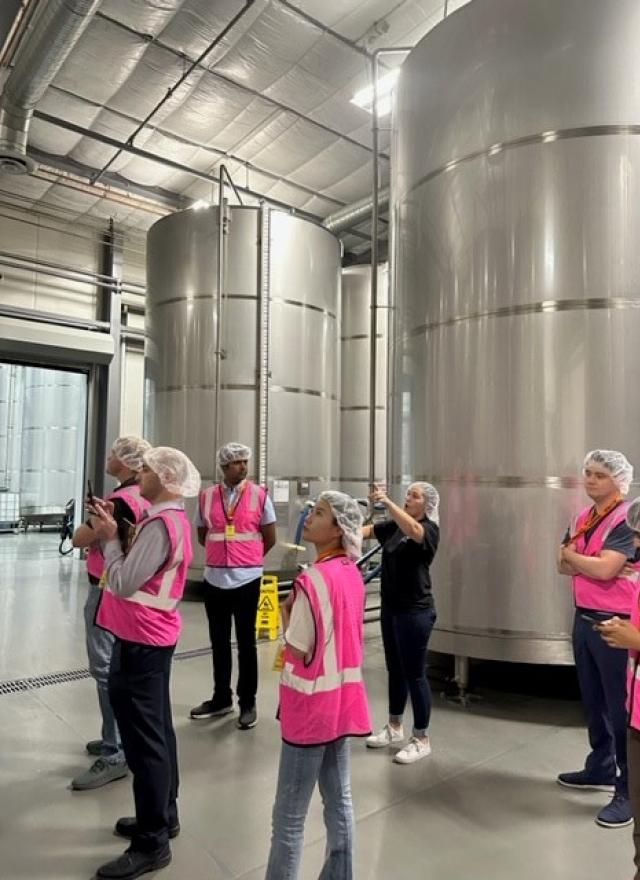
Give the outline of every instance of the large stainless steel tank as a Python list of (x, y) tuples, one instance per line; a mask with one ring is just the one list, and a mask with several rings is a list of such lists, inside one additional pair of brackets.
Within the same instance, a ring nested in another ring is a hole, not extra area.
[(549, 663), (571, 662), (569, 639), (571, 607), (569, 582), (555, 573), (555, 551), (571, 515), (585, 500), (577, 481), (584, 452), (593, 447), (620, 448), (640, 468), (640, 353), (640, 141), (637, 128), (640, 106), (640, 5), (634, 0), (475, 0), (446, 19), (414, 49), (403, 66), (397, 98), (394, 191), (398, 331), (394, 353), (393, 472), (396, 485), (418, 477), (432, 480), (442, 492), (442, 543), (434, 570), (439, 619), (432, 647), (461, 655)]
[[(281, 542), (292, 535), (305, 499), (338, 480), (339, 471), (339, 308), (341, 251), (339, 241), (325, 229), (289, 214), (267, 208), (231, 207), (223, 226), (221, 359), (217, 436), (217, 444), (236, 439), (253, 447), (252, 476), (269, 485), (276, 508)], [(218, 207), (180, 212), (159, 220), (148, 233), (148, 258), (147, 360), (149, 431), (155, 442), (182, 448), (199, 468), (206, 483), (215, 480), (216, 412), (216, 333), (220, 244)], [(289, 570), (306, 555), (283, 548), (282, 543), (268, 556), (270, 570)]]
[[(359, 265), (342, 269), (341, 381), (341, 423), (340, 488), (355, 497), (366, 498), (369, 490), (370, 406), (370, 376), (371, 266)], [(378, 269), (378, 286), (376, 404), (376, 474), (379, 478), (386, 473), (387, 346), (388, 267), (385, 263)]]

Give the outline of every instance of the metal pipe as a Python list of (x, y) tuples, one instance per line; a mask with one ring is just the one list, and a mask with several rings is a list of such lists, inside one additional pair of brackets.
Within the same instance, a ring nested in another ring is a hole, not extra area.
[(258, 385), (258, 457), (258, 481), (262, 486), (266, 483), (268, 475), (269, 386), (270, 382), (270, 316), (271, 312), (270, 289), (270, 209), (265, 205), (261, 205), (259, 218), (260, 228), (259, 273), (259, 317), (258, 338), (259, 342), (258, 365), (259, 370)]
[[(121, 142), (109, 136), (91, 130), (66, 120), (53, 117), (46, 113), (36, 110), (34, 114), (37, 118), (56, 126), (115, 148), (121, 148), (122, 151), (190, 175), (216, 185), (219, 180), (218, 176), (197, 170), (176, 161), (155, 154), (130, 144)], [(266, 201), (270, 204), (288, 211), (292, 210), (292, 206), (245, 187), (236, 186), (238, 190), (254, 198)], [(322, 217), (303, 211), (297, 211), (298, 216), (308, 219), (316, 223), (321, 223)]]
[[(322, 225), (330, 231), (337, 234), (369, 219), (372, 212), (373, 197), (369, 195), (332, 213), (324, 219)], [(384, 187), (378, 191), (378, 212), (382, 211), (388, 206), (390, 194), (389, 187)]]
[[(134, 140), (144, 127), (156, 114), (159, 110), (175, 93), (180, 86), (187, 80), (194, 70), (201, 65), (204, 60), (219, 44), (243, 17), (253, 5), (256, 0), (245, 0), (244, 6), (230, 21), (199, 56), (193, 61), (173, 86), (168, 89), (165, 95), (161, 98), (128, 138), (127, 142), (132, 144)], [(118, 150), (94, 177), (93, 182), (97, 182), (119, 156), (123, 150)]]
[(6, 305), (0, 305), (0, 316), (48, 324), (63, 326), (68, 326), (91, 331), (110, 332), (110, 322), (104, 321), (83, 319), (49, 312)]
[(18, 48), (14, 66), (5, 83), (0, 100), (0, 166), (12, 173), (25, 173), (31, 170), (33, 164), (27, 157), (27, 143), (30, 124), (34, 109), (86, 28), (101, 0), (49, 0), (40, 4), (35, 13), (32, 24)]
[(370, 372), (369, 453), (369, 479), (371, 484), (376, 483), (376, 441), (377, 387), (377, 332), (378, 286), (379, 238), (379, 153), (378, 149), (379, 133), (378, 100), (378, 84), (379, 56), (386, 54), (408, 54), (414, 47), (395, 47), (374, 50), (372, 62), (372, 86), (373, 94), (372, 117), (372, 143), (373, 147), (372, 200), (371, 257), (371, 283)]
[(378, 289), (378, 227), (379, 209), (378, 205), (379, 191), (378, 147), (379, 130), (378, 109), (378, 53), (374, 52), (372, 63), (372, 85), (373, 93), (372, 116), (372, 139), (373, 151), (372, 174), (372, 215), (371, 238), (371, 309), (370, 318), (369, 423), (369, 482), (372, 487), (376, 481), (376, 434), (377, 400), (377, 327)]
[(370, 59), (372, 55), (368, 50), (306, 13), (296, 6), (286, 0), (276, 0), (280, 5), (286, 8), (301, 19), (306, 21), (318, 29), (332, 37), (354, 51), (363, 56)]
[[(215, 411), (214, 420), (214, 456), (217, 451), (219, 443), (221, 372), (222, 348), (222, 316), (224, 273), (224, 235), (225, 213), (224, 186), (224, 167), (222, 164), (219, 169), (218, 188), (218, 250), (217, 273), (216, 310), (215, 369), (214, 402)], [(215, 462), (213, 471), (215, 474)]]
[[(0, 261), (5, 260), (26, 264), (23, 268), (38, 272), (44, 268), (66, 273), (62, 276), (70, 280), (86, 280), (91, 283), (106, 282), (111, 285), (115, 282), (113, 278), (102, 273), (71, 269), (61, 264), (32, 257), (25, 257), (0, 250)], [(133, 292), (138, 292), (142, 294), (146, 291), (145, 285), (135, 282), (121, 282), (121, 287), (129, 289)], [(12, 268), (22, 268), (20, 265)]]
[[(345, 141), (371, 154), (371, 148), (346, 134), (318, 121), (294, 108), (213, 69), (202, 67), (204, 71), (211, 76), (224, 82), (233, 87), (252, 95), (258, 99), (317, 128)], [(142, 39), (149, 39), (147, 35), (101, 12), (97, 12), (98, 17)], [(154, 37), (154, 44), (181, 59), (191, 61), (173, 47)], [(387, 154), (381, 153), (379, 158), (390, 159)]]
[(225, 165), (222, 165), (221, 168), (240, 205), (243, 205), (243, 202), (237, 187), (232, 179), (231, 175)]

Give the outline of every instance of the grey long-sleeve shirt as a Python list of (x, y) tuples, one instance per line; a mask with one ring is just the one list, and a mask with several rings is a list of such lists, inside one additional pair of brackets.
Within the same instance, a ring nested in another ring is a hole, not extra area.
[[(169, 555), (171, 547), (166, 528), (161, 521), (156, 520), (143, 528), (125, 556), (123, 552), (119, 540), (115, 538), (104, 543), (103, 550), (110, 592), (122, 598), (129, 598), (164, 565)], [(163, 509), (183, 509), (184, 505), (179, 501), (172, 500), (153, 505), (147, 511), (148, 518)]]

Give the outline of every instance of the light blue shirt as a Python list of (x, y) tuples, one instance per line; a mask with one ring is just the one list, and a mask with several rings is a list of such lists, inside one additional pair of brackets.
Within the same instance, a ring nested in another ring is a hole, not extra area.
[[(263, 567), (222, 568), (218, 567), (205, 566), (204, 578), (209, 584), (222, 589), (234, 589), (261, 577), (263, 573)], [(267, 493), (262, 516), (260, 522), (260, 526), (268, 525), (276, 522), (276, 515), (272, 500)], [(222, 483), (225, 499), (226, 508), (233, 507), (237, 500), (240, 486), (229, 487), (226, 483)], [(199, 504), (196, 509), (195, 524), (198, 528), (206, 527)]]

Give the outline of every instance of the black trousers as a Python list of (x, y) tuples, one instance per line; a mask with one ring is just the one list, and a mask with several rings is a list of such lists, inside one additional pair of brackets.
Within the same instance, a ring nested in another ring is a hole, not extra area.
[(112, 656), (109, 680), (109, 695), (120, 731), (125, 757), (133, 775), (133, 789), (138, 832), (132, 843), (134, 850), (149, 852), (161, 849), (167, 844), (169, 827), (177, 823), (177, 809), (178, 775), (176, 739), (172, 721), (169, 686), (172, 658), (176, 646), (164, 647), (149, 646), (116, 639)]
[(255, 703), (258, 680), (258, 672), (255, 630), (261, 580), (259, 578), (241, 586), (231, 589), (217, 588), (205, 581), (204, 586), (205, 603), (212, 649), (214, 686), (213, 699), (221, 705), (231, 704), (232, 698), (231, 682), (232, 664), (231, 639), (231, 622), (234, 621), (238, 653), (238, 675), (236, 692), (241, 709), (251, 709)]

